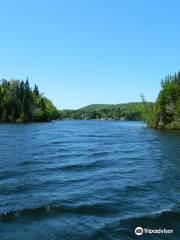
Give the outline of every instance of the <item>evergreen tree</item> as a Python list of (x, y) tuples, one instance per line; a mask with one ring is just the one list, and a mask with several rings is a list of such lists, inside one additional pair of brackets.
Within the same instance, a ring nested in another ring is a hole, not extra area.
[(0, 84), (0, 122), (19, 122), (42, 121), (49, 121), (53, 119), (57, 119), (59, 117), (59, 113), (49, 99), (43, 97), (39, 92), (37, 85), (35, 85), (33, 92), (30, 87), (28, 77), (26, 81), (12, 80), (8, 81), (3, 79)]
[(39, 91), (37, 85), (35, 84), (33, 92), (34, 95), (39, 98)]
[(168, 75), (161, 83), (161, 89), (159, 95), (152, 111), (147, 114), (148, 118), (147, 122), (149, 126), (158, 129), (180, 129), (180, 71), (176, 74), (172, 75)]

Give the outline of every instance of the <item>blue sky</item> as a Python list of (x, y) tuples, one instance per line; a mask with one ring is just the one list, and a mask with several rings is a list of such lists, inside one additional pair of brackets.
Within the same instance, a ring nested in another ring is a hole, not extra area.
[(180, 19), (179, 15), (180, 9), (180, 2), (176, 0), (153, 0), (149, 1), (141, 0), (33, 0), (29, 1), (19, 0), (1, 0), (0, 5), (0, 78), (13, 79), (25, 79), (29, 77), (31, 85), (37, 84), (42, 92), (53, 101), (58, 108), (76, 108), (93, 103), (118, 103), (136, 101), (140, 100), (140, 93), (144, 94), (147, 100), (154, 101), (160, 88), (160, 82), (163, 77), (180, 69)]

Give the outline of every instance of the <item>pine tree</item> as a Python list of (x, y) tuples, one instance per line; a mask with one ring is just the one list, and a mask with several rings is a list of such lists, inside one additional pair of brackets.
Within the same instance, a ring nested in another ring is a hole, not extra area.
[(14, 80), (8, 81), (3, 79), (0, 84), (0, 122), (18, 122), (41, 121), (47, 121), (58, 118), (59, 115), (57, 110), (54, 106), (51, 101), (41, 95), (39, 92), (37, 85), (36, 84), (33, 91), (32, 91), (29, 84), (29, 80), (24, 81)]
[(34, 95), (39, 98), (39, 91), (37, 85), (35, 84), (33, 92)]

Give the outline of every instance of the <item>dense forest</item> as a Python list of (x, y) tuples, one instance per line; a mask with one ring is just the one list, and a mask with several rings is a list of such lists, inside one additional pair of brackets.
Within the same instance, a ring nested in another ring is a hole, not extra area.
[(1, 80), (0, 85), (0, 122), (10, 122), (14, 123), (15, 122), (19, 123), (24, 122), (39, 122), (48, 121), (59, 118), (59, 113), (50, 100), (43, 96), (39, 91), (37, 85), (35, 85), (33, 90), (30, 88), (28, 78), (26, 81), (12, 80), (8, 81), (6, 80)]
[[(81, 108), (77, 110), (67, 110), (61, 111), (61, 118), (68, 119), (87, 119), (85, 120), (93, 119), (97, 119), (114, 120), (112, 119), (119, 120), (142, 120), (144, 117), (144, 104), (141, 102), (133, 102), (135, 103), (118, 104), (114, 105), (104, 104), (93, 104), (83, 108)], [(151, 108), (152, 104), (154, 103), (146, 103), (146, 108)]]
[(43, 96), (39, 91), (36, 84), (33, 89), (29, 86), (29, 81), (9, 80), (11, 81), (1, 80), (0, 85), (0, 122), (15, 122), (19, 123), (24, 122), (37, 122), (50, 121), (56, 119), (76, 119), (87, 120), (94, 119), (117, 120), (140, 120), (146, 122), (148, 126), (157, 129), (180, 129), (180, 72), (176, 73), (177, 74), (167, 76), (161, 83), (161, 90), (155, 103), (146, 102), (142, 95), (142, 102), (138, 102), (112, 105), (108, 104), (94, 104), (75, 110), (64, 110), (58, 111), (50, 100)]
[(180, 129), (180, 70), (179, 72), (172, 75), (167, 76), (161, 83), (161, 89), (158, 97), (154, 106), (151, 107), (151, 111), (147, 110), (146, 102), (144, 100), (144, 119), (150, 127), (157, 129)]

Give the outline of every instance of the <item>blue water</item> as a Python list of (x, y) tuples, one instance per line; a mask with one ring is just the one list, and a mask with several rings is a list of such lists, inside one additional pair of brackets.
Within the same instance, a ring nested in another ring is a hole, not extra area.
[[(26, 124), (0, 124), (0, 240), (100, 240), (157, 239), (180, 239), (180, 132), (162, 132), (149, 129), (139, 122), (101, 121), (59, 121), (48, 123)], [(152, 228), (165, 228), (174, 229), (174, 234), (144, 235), (138, 238), (133, 231), (138, 226)]]

